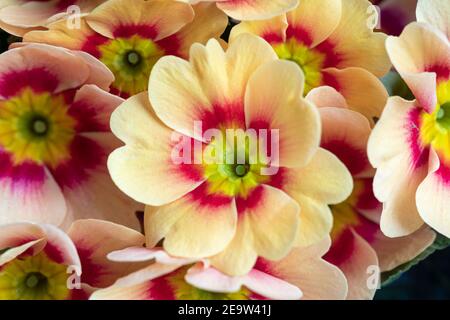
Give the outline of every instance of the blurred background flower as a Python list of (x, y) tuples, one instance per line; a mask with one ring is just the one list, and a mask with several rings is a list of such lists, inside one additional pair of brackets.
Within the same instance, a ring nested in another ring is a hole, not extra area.
[(371, 0), (371, 2), (379, 7), (379, 11), (380, 17), (378, 29), (379, 29), (388, 34), (398, 36), (406, 25), (415, 20), (415, 11), (417, 3), (417, 0)]

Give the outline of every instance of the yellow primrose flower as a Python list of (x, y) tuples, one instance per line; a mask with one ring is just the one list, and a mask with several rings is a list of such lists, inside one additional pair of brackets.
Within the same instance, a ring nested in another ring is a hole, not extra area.
[[(261, 21), (245, 21), (234, 27), (231, 33), (231, 39), (243, 33), (251, 33), (261, 36), (272, 45), (280, 58), (295, 62), (304, 72), (306, 81), (305, 94), (314, 88), (325, 85), (333, 87), (347, 97), (359, 90), (355, 86), (359, 81), (359, 74), (353, 71), (355, 67), (365, 69), (379, 77), (387, 73), (391, 67), (384, 46), (386, 35), (382, 33), (373, 32), (376, 22), (376, 11), (373, 12), (373, 20), (369, 14), (372, 4), (366, 0), (302, 0), (296, 8), (284, 15)], [(346, 70), (347, 76), (337, 70)]]
[[(350, 194), (352, 187), (351, 176), (340, 161), (330, 153), (320, 148), (320, 120), (317, 108), (303, 98), (304, 77), (300, 69), (292, 62), (279, 60), (270, 45), (261, 38), (247, 34), (236, 38), (225, 51), (216, 40), (210, 40), (206, 46), (196, 44), (192, 46), (189, 61), (174, 57), (164, 57), (157, 62), (150, 77), (149, 92), (130, 98), (114, 112), (111, 121), (112, 131), (127, 145), (111, 153), (108, 164), (111, 175), (119, 188), (136, 200), (148, 205), (145, 215), (146, 236), (151, 247), (164, 238), (164, 248), (174, 256), (196, 258), (211, 257), (211, 264), (223, 272), (233, 275), (242, 275), (250, 271), (259, 256), (275, 261), (286, 256), (294, 245), (308, 246), (321, 240), (328, 235), (332, 226), (332, 216), (328, 204), (339, 203)], [(310, 177), (311, 170), (318, 174)]]
[(139, 205), (121, 193), (111, 180), (107, 172), (106, 161), (108, 155), (119, 143), (112, 134), (109, 127), (109, 115), (124, 100), (107, 92), (113, 76), (105, 66), (87, 54), (42, 44), (29, 44), (8, 51), (0, 55), (0, 223), (27, 221), (67, 226), (74, 220), (84, 217), (89, 212), (90, 217), (99, 217), (137, 228), (139, 224), (134, 214), (134, 209), (138, 209)]
[(450, 2), (443, 0), (418, 1), (417, 14), (418, 22), (414, 22), (407, 26), (399, 37), (389, 37), (386, 44), (387, 49), (394, 66), (410, 88), (416, 100), (408, 101), (398, 97), (390, 98), (378, 124), (371, 135), (368, 150), (370, 161), (377, 170), (374, 182), (374, 192), (379, 201), (383, 203), (383, 212), (381, 218), (381, 227), (386, 236), (399, 237), (407, 235), (419, 229), (425, 223), (450, 238), (450, 68), (449, 16)]
[[(331, 87), (321, 87), (313, 90), (308, 94), (307, 99), (319, 106), (322, 122), (322, 133), (321, 146), (335, 155), (343, 162), (353, 176), (354, 188), (352, 194), (344, 201), (331, 207), (334, 220), (331, 234), (332, 244), (324, 259), (340, 268), (347, 278), (349, 289), (347, 299), (372, 299), (378, 287), (377, 278), (373, 278), (372, 285), (368, 285), (368, 279), (376, 267), (382, 272), (391, 271), (397, 267), (412, 260), (420, 254), (435, 241), (436, 235), (429, 227), (423, 227), (407, 237), (395, 238), (389, 238), (382, 233), (379, 223), (383, 205), (375, 198), (372, 187), (375, 170), (370, 164), (366, 151), (369, 138), (372, 130), (369, 120), (360, 113), (357, 108), (351, 110), (348, 102), (341, 94)], [(377, 95), (386, 96), (386, 90), (382, 87), (374, 88), (368, 88), (366, 94), (368, 100)]]
[(205, 43), (208, 39), (220, 37), (228, 23), (227, 17), (211, 3), (204, 3), (194, 6), (176, 1), (158, 0), (149, 1), (141, 0), (111, 0), (99, 6), (88, 15), (80, 19), (80, 26), (75, 28), (68, 20), (62, 20), (49, 25), (48, 30), (31, 31), (24, 36), (24, 42), (39, 42), (87, 52), (99, 59), (114, 73), (115, 80), (111, 87), (111, 92), (126, 98), (147, 90), (149, 75), (155, 63), (162, 57), (166, 55), (174, 55), (187, 58), (190, 46), (196, 42)]
[(144, 235), (120, 225), (98, 220), (78, 220), (70, 226), (67, 233), (52, 225), (25, 223), (6, 224), (0, 226), (0, 300), (65, 300), (69, 299), (82, 300), (88, 299), (91, 293), (97, 288), (103, 288), (111, 286), (117, 279), (126, 275), (137, 268), (127, 263), (118, 264), (107, 259), (106, 255), (111, 251), (118, 250), (131, 246), (141, 246), (144, 241)]

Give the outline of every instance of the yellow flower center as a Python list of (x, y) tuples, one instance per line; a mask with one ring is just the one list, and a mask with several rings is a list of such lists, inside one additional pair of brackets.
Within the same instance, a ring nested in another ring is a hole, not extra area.
[(421, 115), (420, 138), (424, 146), (431, 146), (446, 162), (450, 163), (450, 81), (446, 81), (438, 85), (437, 95), (438, 99), (438, 104), (432, 114), (424, 112)]
[(352, 194), (343, 202), (339, 204), (329, 206), (333, 214), (333, 228), (330, 236), (334, 239), (343, 231), (349, 227), (354, 227), (358, 226), (360, 222), (359, 217), (359, 213), (355, 210), (355, 206), (364, 190), (364, 182), (356, 179), (354, 182), (354, 188)]
[(330, 234), (333, 239), (338, 237), (340, 233), (349, 227), (356, 227), (359, 223), (358, 214), (352, 206), (349, 203), (345, 202), (340, 204), (331, 206), (331, 208), (333, 215), (333, 228), (331, 234)]
[[(239, 144), (236, 139), (233, 143), (214, 140), (205, 149), (203, 155), (204, 162), (203, 169), (203, 173), (208, 183), (208, 193), (232, 197), (237, 196), (246, 199), (251, 191), (261, 184), (266, 182), (271, 178), (267, 175), (264, 175), (262, 170), (267, 167), (267, 161), (262, 160), (256, 149), (254, 149), (258, 146), (257, 142), (253, 141), (254, 148), (250, 147), (251, 139), (247, 138), (243, 144)], [(223, 143), (222, 147), (218, 143)], [(217, 152), (221, 152), (220, 156)]]
[(196, 288), (185, 281), (184, 277), (189, 267), (185, 267), (178, 270), (174, 273), (169, 276), (168, 280), (172, 288), (174, 288), (175, 298), (178, 300), (249, 300), (251, 292), (245, 288), (242, 289), (234, 293), (221, 293), (211, 292)]
[(0, 300), (63, 300), (69, 297), (70, 292), (67, 286), (67, 280), (69, 276), (67, 272), (67, 266), (53, 262), (43, 253), (22, 259), (16, 259), (3, 266), (0, 272)]
[(292, 61), (299, 65), (303, 71), (305, 76), (305, 95), (313, 89), (322, 85), (323, 78), (322, 71), (326, 58), (324, 54), (307, 46), (293, 38), (291, 38), (285, 42), (274, 45), (274, 49), (280, 59)]
[(62, 95), (53, 96), (48, 93), (36, 93), (29, 89), (25, 89), (17, 96), (5, 101), (0, 101), (0, 147), (13, 155), (14, 164), (18, 165), (28, 161), (55, 167), (69, 157), (69, 146), (75, 134), (75, 129), (76, 122), (72, 117), (68, 115), (68, 108)]
[(149, 77), (152, 69), (154, 65), (164, 54), (163, 50), (155, 43), (148, 39), (135, 35), (129, 38), (119, 38), (111, 40), (99, 47), (100, 53), (100, 59), (114, 74), (116, 78), (113, 87), (120, 92), (131, 96), (147, 90)]

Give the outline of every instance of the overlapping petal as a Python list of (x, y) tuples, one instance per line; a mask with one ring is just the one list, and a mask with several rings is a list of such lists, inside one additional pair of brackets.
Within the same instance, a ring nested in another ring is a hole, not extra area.
[[(329, 241), (325, 241), (317, 245), (303, 249), (295, 249), (285, 258), (279, 261), (259, 260), (254, 269), (247, 274), (240, 276), (229, 276), (210, 266), (207, 261), (197, 262), (184, 262), (180, 259), (171, 258), (171, 263), (167, 262), (168, 255), (159, 250), (139, 249), (142, 253), (141, 257), (144, 261), (153, 256), (157, 261), (140, 270), (120, 279), (113, 285), (108, 288), (96, 291), (91, 298), (95, 300), (114, 299), (153, 300), (208, 299), (240, 300), (257, 299), (285, 300), (312, 299), (342, 299), (346, 297), (347, 289), (345, 277), (336, 267), (326, 262), (321, 258), (329, 247)], [(134, 253), (138, 248), (133, 248)], [(131, 254), (131, 250), (126, 250)]]
[(34, 1), (12, 0), (10, 1), (3, 1), (0, 5), (0, 24), (1, 28), (17, 36), (22, 36), (28, 31), (36, 29), (41, 29), (45, 27), (56, 20), (69, 16), (73, 20), (77, 18), (76, 15), (89, 12), (94, 8), (106, 0), (79, 0), (67, 2), (61, 0), (49, 1)]
[(232, 18), (239, 20), (257, 20), (268, 19), (286, 12), (294, 8), (298, 4), (298, 0), (275, 0), (271, 1), (257, 0), (246, 1), (238, 0), (181, 0), (188, 3), (211, 2), (216, 2), (217, 6)]
[(450, 7), (448, 2), (444, 0), (432, 0), (428, 1), (424, 0), (419, 0), (417, 4), (417, 8), (416, 13), (418, 22), (423, 22), (431, 25), (437, 28), (441, 31), (446, 35), (447, 39), (450, 39), (450, 28), (448, 18), (450, 15)]
[(442, 35), (436, 33), (432, 26), (426, 24), (416, 23), (412, 23), (406, 27), (400, 37), (391, 37), (387, 39), (386, 46), (390, 57), (396, 69), (408, 85), (412, 92), (423, 108), (430, 112), (433, 112), (438, 102), (436, 92), (437, 81), (448, 76), (448, 70), (450, 70), (450, 42)]
[[(372, 131), (370, 117), (364, 117), (363, 114), (349, 109), (348, 103), (340, 93), (330, 87), (323, 87), (311, 91), (307, 98), (319, 104), (323, 127), (321, 146), (336, 155), (345, 165), (351, 173), (354, 181), (352, 194), (344, 201), (331, 207), (334, 220), (331, 234), (333, 242), (330, 250), (324, 258), (341, 269), (348, 280), (349, 289), (347, 299), (372, 299), (379, 285), (379, 271), (391, 271), (396, 267), (413, 259), (434, 242), (435, 233), (425, 227), (407, 237), (392, 239), (385, 236), (380, 229), (380, 218), (382, 206), (373, 194), (372, 184), (375, 171), (371, 165), (366, 153), (367, 145)], [(394, 139), (401, 139), (396, 142), (391, 141), (387, 142), (400, 148), (407, 148), (399, 142), (405, 137), (409, 137), (411, 132), (405, 127), (403, 137), (399, 131)], [(373, 90), (379, 93), (381, 99), (384, 95), (384, 90)]]

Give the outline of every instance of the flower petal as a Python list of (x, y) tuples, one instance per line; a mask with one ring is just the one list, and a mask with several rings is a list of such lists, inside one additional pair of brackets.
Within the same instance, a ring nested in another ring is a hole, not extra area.
[(207, 267), (203, 264), (199, 263), (190, 268), (187, 272), (185, 276), (186, 282), (195, 287), (204, 290), (211, 292), (226, 293), (232, 293), (236, 292), (240, 290), (243, 284), (243, 277), (235, 277), (229, 276), (221, 272), (216, 269), (211, 267)]
[(43, 26), (47, 23), (49, 18), (58, 12), (58, 10), (53, 1), (31, 1), (31, 2), (12, 5), (7, 6), (0, 11), (0, 18), (4, 23), (18, 27), (25, 28)]
[(72, 105), (70, 105), (69, 114), (77, 120), (76, 130), (79, 132), (110, 132), (110, 118), (112, 113), (124, 100), (116, 96), (110, 94), (102, 90), (98, 87), (94, 85), (85, 85), (76, 92)]
[(68, 233), (75, 245), (80, 256), (82, 268), (82, 281), (94, 287), (105, 287), (113, 284), (116, 279), (136, 270), (137, 265), (133, 268), (132, 264), (111, 262), (107, 258), (107, 254), (112, 251), (126, 248), (132, 246), (138, 246), (143, 244), (145, 240), (142, 234), (126, 227), (105, 221), (97, 220), (77, 220), (70, 228)]
[(72, 51), (72, 54), (76, 56), (82, 60), (86, 63), (89, 69), (90, 73), (88, 79), (86, 80), (86, 84), (94, 84), (105, 91), (109, 91), (110, 86), (114, 80), (114, 76), (112, 72), (100, 61), (96, 58), (90, 54), (82, 51)]
[(377, 199), (384, 204), (381, 220), (381, 228), (385, 235), (392, 237), (405, 236), (419, 229), (423, 223), (416, 208), (415, 197), (417, 188), (427, 174), (427, 163), (423, 161), (421, 151), (414, 150), (412, 143), (417, 143), (411, 132), (416, 129), (410, 117), (416, 107), (415, 102), (410, 102), (397, 97), (390, 98), (380, 120), (372, 132), (368, 145), (368, 154), (370, 162), (377, 170), (374, 181), (374, 192)]
[(92, 11), (86, 18), (87, 22), (91, 28), (106, 37), (113, 38), (117, 33), (119, 28), (125, 26), (133, 27), (142, 26), (148, 26), (154, 35), (154, 40), (159, 40), (175, 33), (188, 23), (192, 21), (194, 17), (194, 13), (190, 5), (175, 1), (156, 0), (152, 1), (138, 0), (131, 3), (127, 0), (113, 0), (104, 3)]
[(87, 38), (95, 34), (95, 31), (92, 30), (86, 22), (85, 18), (81, 16), (79, 28), (68, 28), (68, 20), (59, 20), (48, 25), (46, 30), (34, 30), (26, 33), (23, 37), (23, 42), (28, 43), (44, 43), (55, 46), (58, 46), (73, 50), (81, 50)]
[(102, 133), (85, 133), (81, 135), (93, 142), (102, 150), (97, 154), (90, 154), (91, 157), (97, 157), (101, 165), (89, 170), (89, 176), (78, 183), (64, 187), (63, 192), (67, 203), (68, 211), (63, 225), (68, 227), (73, 221), (81, 219), (100, 219), (118, 223), (137, 230), (141, 227), (135, 214), (137, 210), (143, 210), (143, 206), (139, 204), (121, 192), (113, 182), (106, 168), (106, 154), (109, 154), (114, 148), (118, 146), (119, 142), (111, 133), (106, 132)]
[(332, 231), (333, 219), (332, 213), (328, 205), (309, 197), (299, 194), (295, 196), (295, 200), (300, 204), (300, 221), (298, 233), (297, 232), (296, 246), (304, 247), (316, 244), (322, 240)]
[[(152, 108), (148, 101), (146, 92), (137, 95), (129, 99), (114, 112), (111, 119), (111, 127), (116, 136), (128, 145), (116, 150), (109, 156), (108, 167), (112, 178), (120, 189), (134, 199), (140, 202), (151, 205), (162, 205), (173, 201), (193, 190), (203, 182), (204, 178), (198, 174), (194, 165), (177, 164), (173, 161), (172, 154), (174, 145), (173, 132), (158, 120)], [(191, 139), (187, 142), (191, 147)], [(133, 117), (128, 116), (133, 113)]]
[[(247, 34), (239, 37), (234, 41), (230, 43), (228, 50), (224, 52), (218, 41), (210, 40), (205, 47), (197, 43), (191, 47), (190, 58), (190, 63), (175, 57), (162, 57), (154, 67), (150, 77), (149, 90), (150, 99), (157, 115), (165, 124), (183, 134), (202, 140), (198, 134), (194, 135), (194, 121), (202, 121), (203, 129), (217, 128), (222, 124), (236, 123), (238, 125), (244, 125), (243, 108), (244, 97), (247, 81), (258, 67), (264, 63), (278, 59), (271, 46), (262, 39), (252, 35)], [(253, 52), (259, 52), (256, 57)]]
[(374, 171), (366, 154), (368, 140), (371, 133), (370, 123), (364, 116), (357, 112), (351, 110), (340, 108), (321, 108), (320, 110), (322, 121), (322, 138), (321, 147), (331, 152), (343, 162), (353, 177), (359, 178), (364, 177), (373, 177)]
[(341, 300), (345, 299), (347, 292), (347, 282), (342, 272), (336, 267), (321, 258), (328, 250), (331, 241), (327, 238), (316, 245), (304, 248), (296, 248), (291, 251), (289, 255), (279, 261), (273, 262), (264, 259), (260, 259), (256, 265), (256, 269), (280, 279), (295, 286), (301, 290), (303, 294), (302, 299), (309, 300)]
[(29, 242), (38, 240), (42, 239), (46, 237), (44, 230), (38, 225), (32, 223), (24, 222), (8, 224), (3, 224), (0, 228), (0, 250), (4, 250), (10, 248), (20, 246)]
[(433, 243), (436, 237), (436, 233), (426, 226), (408, 236), (397, 238), (389, 238), (385, 236), (380, 232), (377, 233), (374, 238), (366, 239), (370, 244), (377, 254), (379, 261), (381, 272), (390, 271), (403, 264), (413, 260), (415, 258)]
[(69, 89), (75, 88), (85, 83), (90, 76), (90, 69), (88, 64), (82, 59), (65, 49), (42, 44), (28, 44), (28, 45), (7, 51), (0, 56), (0, 97), (7, 98), (14, 95), (25, 86), (30, 86), (41, 91), (60, 92)]
[(156, 208), (147, 207), (145, 214), (145, 231), (148, 247), (153, 247), (164, 237), (163, 247), (172, 256), (192, 258), (201, 258), (210, 256), (221, 252), (229, 243), (235, 234), (237, 217), (235, 201), (227, 197), (216, 197), (209, 195), (202, 184), (202, 186), (178, 200), (164, 206)]
[(252, 270), (246, 277), (245, 275), (244, 285), (251, 290), (256, 293), (266, 298), (274, 300), (298, 300), (302, 298), (303, 294), (301, 290), (296, 286), (288, 282), (274, 276), (265, 273), (258, 270)]
[(430, 154), (430, 159), (428, 175), (418, 187), (416, 197), (417, 206), (421, 217), (426, 223), (440, 233), (450, 238), (450, 219), (448, 209), (449, 211), (450, 183), (450, 166), (443, 160), (441, 161), (435, 151), (432, 150)]
[(172, 299), (172, 294), (165, 292), (155, 292), (154, 284), (153, 280), (168, 274), (176, 270), (181, 266), (177, 265), (168, 265), (155, 263), (145, 268), (130, 274), (128, 276), (121, 278), (113, 285), (107, 288), (98, 290), (92, 294), (90, 299), (95, 300), (155, 300), (154, 295), (159, 296), (163, 296), (166, 294), (169, 296), (165, 296), (166, 300)]
[(330, 107), (337, 108), (343, 108), (347, 109), (348, 105), (345, 97), (334, 88), (329, 86), (322, 86), (313, 89), (307, 94), (306, 99), (314, 104), (318, 108)]
[(408, 235), (416, 231), (423, 225), (423, 221), (420, 215), (415, 201), (418, 188), (426, 175), (426, 167), (424, 166), (413, 171), (407, 166), (408, 158), (404, 157), (399, 157), (385, 165), (378, 167), (374, 182), (374, 192), (378, 200), (383, 203), (383, 210), (380, 222), (383, 233), (389, 237), (399, 237)]
[(57, 263), (80, 268), (81, 266), (80, 258), (78, 254), (77, 249), (72, 241), (69, 236), (65, 232), (58, 228), (52, 225), (44, 224), (46, 225), (41, 225), (42, 229), (45, 230), (47, 243), (43, 250), (50, 259)]
[(324, 0), (320, 1), (312, 0), (302, 0), (296, 9), (287, 13), (287, 17), (289, 24), (288, 34), (304, 40), (308, 46), (314, 47), (328, 38), (338, 26), (342, 17), (342, 0)]
[(161, 248), (156, 248), (150, 249), (143, 247), (131, 247), (120, 250), (114, 251), (108, 254), (108, 259), (112, 261), (119, 262), (142, 262), (149, 261), (153, 260), (159, 263), (166, 264), (171, 264), (182, 265), (196, 262), (196, 259), (186, 259), (173, 257), (171, 256)]
[(444, 0), (419, 0), (417, 4), (417, 8), (416, 13), (418, 22), (424, 22), (432, 25), (441, 30), (447, 37), (447, 39), (450, 39), (450, 25), (449, 21), (450, 11), (450, 6), (448, 1)]
[(231, 0), (219, 1), (217, 1), (217, 6), (225, 12), (229, 16), (237, 20), (259, 20), (268, 19), (286, 12), (296, 7), (298, 3), (298, 0), (275, 0), (267, 1), (259, 0), (253, 1)]
[(429, 25), (417, 23), (412, 23), (407, 26), (399, 37), (389, 37), (386, 42), (386, 46), (389, 55), (395, 67), (407, 84), (423, 108), (432, 113), (437, 103), (436, 88), (437, 78), (441, 77), (440, 70), (450, 70), (450, 53), (448, 40), (439, 34)]
[(376, 252), (372, 248), (365, 240), (351, 229), (347, 228), (340, 233), (333, 241), (333, 245), (325, 257), (326, 260), (339, 268), (344, 273), (347, 280), (349, 289), (347, 297), (348, 300), (368, 300), (373, 298), (378, 287), (377, 281), (369, 287), (369, 272), (371, 267), (378, 267), (378, 260)]
[[(285, 178), (286, 180), (283, 189), (300, 204), (300, 226), (297, 240), (297, 244), (303, 246), (308, 246), (322, 240), (331, 231), (332, 223), (332, 216), (328, 205), (340, 203), (350, 195), (353, 187), (353, 181), (351, 176), (346, 167), (332, 153), (320, 148), (308, 166), (303, 168), (286, 170)], [(322, 182), (327, 181), (326, 187)]]
[(150, 300), (148, 293), (149, 289), (151, 286), (151, 281), (146, 281), (141, 283), (127, 287), (112, 286), (104, 289), (97, 290), (90, 296), (90, 300), (128, 300)]
[(304, 79), (303, 74), (296, 64), (291, 62), (278, 60), (263, 65), (254, 72), (248, 82), (245, 100), (245, 112), (247, 128), (277, 130), (279, 137), (278, 151), (279, 155), (279, 163), (275, 163), (274, 166), (295, 167), (303, 166), (308, 163), (317, 151), (320, 141), (320, 119), (316, 108), (303, 99)]
[(358, 67), (366, 69), (378, 77), (385, 75), (390, 70), (390, 62), (385, 50), (384, 45), (386, 37), (385, 33), (373, 32), (374, 25), (370, 26), (370, 9), (372, 5), (368, 0), (347, 0), (342, 2), (342, 15), (339, 26), (335, 29), (333, 33), (326, 41), (321, 44), (318, 48), (326, 49), (329, 44), (334, 53), (337, 64), (332, 66), (341, 69), (348, 67)]
[[(229, 275), (245, 275), (251, 270), (258, 256), (273, 260), (278, 260), (286, 256), (294, 244), (298, 229), (298, 217), (299, 211), (298, 204), (292, 199), (279, 189), (267, 186), (262, 186), (257, 189), (246, 199), (237, 199), (237, 206), (239, 217), (237, 229), (234, 238), (225, 250), (211, 259), (212, 266)], [(277, 207), (273, 209), (273, 203), (277, 203)]]
[(372, 74), (364, 69), (360, 68), (349, 67), (342, 70), (334, 68), (328, 68), (324, 70), (325, 78), (329, 85), (333, 85), (345, 98), (350, 109), (360, 113), (367, 117), (372, 125), (374, 122), (374, 118), (379, 118), (386, 104), (388, 97), (388, 93), (380, 80)]
[(187, 59), (189, 56), (189, 52), (190, 48), (193, 43), (205, 43), (212, 38), (219, 38), (226, 28), (228, 24), (228, 17), (220, 10), (217, 7), (214, 3), (200, 3), (193, 6), (195, 17), (193, 21), (185, 26), (173, 36), (180, 42), (180, 56)]
[[(316, 153), (308, 165), (302, 168), (286, 169), (286, 185), (282, 187), (287, 193), (295, 199), (299, 196), (306, 196), (316, 200), (325, 204), (336, 204), (342, 202), (351, 194), (353, 187), (353, 180), (348, 170), (338, 158), (330, 152), (324, 149), (320, 148)], [(323, 184), (326, 180), (326, 185)]]
[(287, 20), (285, 15), (281, 15), (267, 20), (249, 21), (243, 21), (238, 24), (231, 29), (230, 36), (230, 41), (234, 41), (239, 35), (246, 33), (254, 34), (259, 36), (263, 38), (270, 43), (275, 42), (285, 41), (286, 33), (288, 26)]
[(26, 175), (20, 179), (17, 177), (2, 177), (0, 180), (0, 220), (1, 224), (19, 221), (28, 221), (40, 223), (51, 223), (55, 225), (60, 225), (65, 217), (67, 209), (66, 202), (60, 188), (48, 170), (48, 169), (36, 166), (30, 166), (27, 172), (34, 177), (39, 177), (37, 181), (29, 180), (31, 178)]
[(13, 247), (0, 255), (0, 267), (13, 260), (25, 253), (29, 253), (33, 255), (40, 251), (44, 248), (46, 244), (46, 240), (45, 238), (41, 238), (41, 239), (30, 241), (18, 246)]

